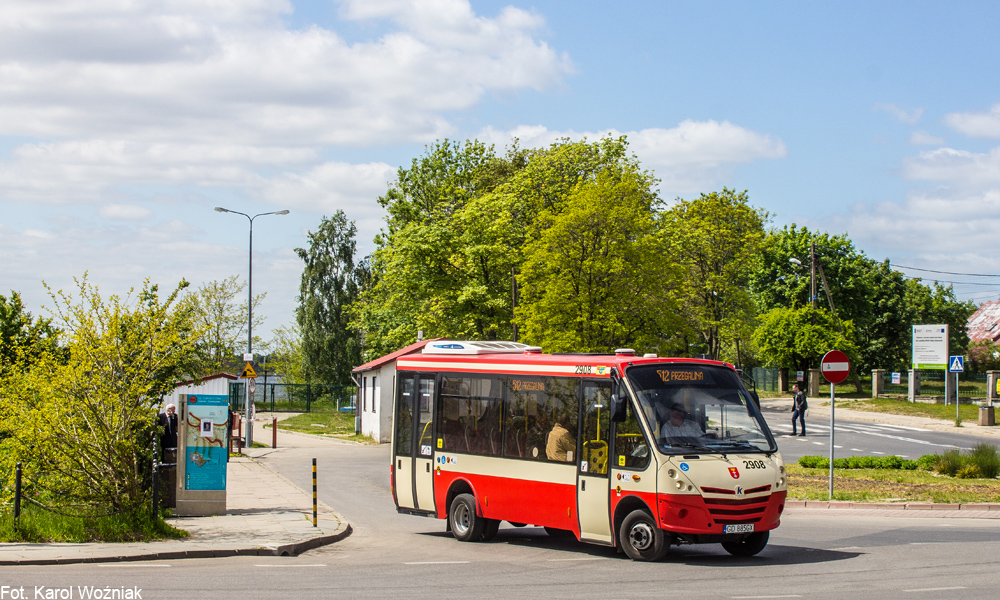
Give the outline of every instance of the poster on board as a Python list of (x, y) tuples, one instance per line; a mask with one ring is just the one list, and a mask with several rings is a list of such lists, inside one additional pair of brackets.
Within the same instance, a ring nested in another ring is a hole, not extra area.
[(229, 395), (190, 395), (187, 404), (185, 443), (185, 490), (226, 490), (226, 456), (227, 450), (226, 427), (221, 424), (227, 423)]
[(949, 354), (949, 330), (947, 324), (938, 324), (934, 325), (912, 325), (912, 368), (917, 369), (930, 369), (947, 370)]

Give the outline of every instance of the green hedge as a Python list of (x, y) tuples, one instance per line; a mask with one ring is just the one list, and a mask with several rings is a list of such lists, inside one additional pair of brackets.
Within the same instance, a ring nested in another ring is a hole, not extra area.
[[(912, 470), (921, 469), (930, 470), (937, 461), (938, 455), (925, 455), (916, 460), (904, 459), (898, 456), (854, 456), (834, 459), (834, 468), (847, 469), (891, 469)], [(829, 468), (829, 458), (821, 456), (802, 456), (797, 463), (804, 468)]]
[[(986, 443), (979, 443), (968, 453), (963, 455), (957, 450), (949, 450), (940, 455), (934, 454), (922, 456), (914, 461), (895, 456), (856, 456), (834, 459), (834, 468), (845, 469), (874, 469), (933, 470), (940, 474), (961, 478), (983, 478), (992, 479), (1000, 475), (1000, 454), (994, 445)], [(803, 467), (829, 469), (829, 457), (817, 456), (802, 456), (797, 463)]]

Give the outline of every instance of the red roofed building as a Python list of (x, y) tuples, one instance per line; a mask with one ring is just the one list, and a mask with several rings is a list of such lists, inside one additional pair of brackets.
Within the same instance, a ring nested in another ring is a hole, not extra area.
[(359, 433), (370, 436), (380, 443), (389, 442), (391, 437), (392, 423), (392, 410), (396, 371), (396, 360), (403, 356), (419, 352), (434, 338), (418, 342), (354, 368), (352, 374), (358, 387)]
[(1000, 302), (986, 302), (970, 317), (967, 323), (967, 332), (971, 342), (986, 340), (994, 342), (1000, 342)]

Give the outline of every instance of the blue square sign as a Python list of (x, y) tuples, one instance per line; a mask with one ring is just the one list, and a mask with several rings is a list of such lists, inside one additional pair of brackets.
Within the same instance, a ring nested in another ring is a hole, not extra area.
[(964, 372), (964, 356), (951, 356), (949, 359), (949, 372)]

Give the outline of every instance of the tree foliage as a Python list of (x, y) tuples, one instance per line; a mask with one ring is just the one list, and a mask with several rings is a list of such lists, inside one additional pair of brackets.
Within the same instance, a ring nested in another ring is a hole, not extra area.
[(35, 318), (25, 309), (19, 293), (12, 290), (9, 297), (0, 296), (0, 375), (17, 363), (36, 360), (41, 353), (55, 350), (58, 331), (52, 325), (50, 319)]
[(92, 504), (114, 512), (135, 512), (145, 505), (148, 495), (148, 475), (156, 413), (162, 397), (173, 390), (174, 382), (187, 376), (195, 363), (196, 332), (191, 311), (177, 300), (188, 282), (181, 282), (166, 298), (160, 299), (157, 286), (146, 281), (141, 289), (123, 298), (114, 295), (104, 299), (85, 277), (77, 281), (77, 296), (49, 290), (65, 353), (44, 352), (33, 363), (18, 365), (0, 380), (0, 429), (6, 436), (0, 448), (3, 478), (13, 472), (13, 462), (22, 462), (29, 480), (36, 482), (42, 498), (61, 503)]
[[(221, 280), (210, 281), (202, 285), (194, 294), (187, 296), (187, 300), (191, 305), (197, 329), (202, 332), (198, 345), (201, 362), (196, 374), (201, 376), (237, 370), (242, 366), (241, 356), (247, 343), (247, 300), (244, 293), (247, 288), (246, 282), (241, 282), (239, 276), (232, 276)], [(258, 309), (267, 294), (256, 294), (253, 299), (253, 329), (258, 332), (266, 319)], [(252, 347), (257, 348), (261, 343), (260, 335), (254, 335)]]
[(305, 264), (301, 280), (296, 318), (301, 334), (302, 351), (305, 361), (305, 377), (307, 381), (332, 384), (348, 384), (352, 367), (362, 364), (359, 337), (350, 324), (349, 306), (358, 298), (359, 288), (358, 283), (359, 275), (354, 263), (356, 227), (353, 221), (349, 221), (341, 209), (331, 217), (324, 217), (318, 229), (308, 234), (309, 245), (307, 249), (297, 248), (296, 252)]
[(749, 273), (747, 269), (765, 236), (764, 226), (769, 217), (766, 211), (750, 206), (748, 193), (723, 188), (722, 192), (711, 192), (691, 201), (681, 200), (665, 213), (662, 231), (668, 250), (666, 258), (677, 262), (685, 271), (682, 296), (686, 317), (697, 338), (689, 340), (690, 349), (681, 352), (705, 353), (715, 358), (739, 361), (732, 351), (738, 335), (748, 335), (756, 312), (748, 287)]
[(753, 334), (753, 339), (765, 364), (782, 366), (804, 371), (818, 365), (823, 355), (831, 349), (841, 350), (856, 364), (859, 353), (854, 341), (853, 323), (849, 322), (844, 323), (844, 334), (840, 333), (830, 312), (824, 309), (813, 309), (810, 304), (799, 308), (777, 307), (762, 315), (759, 326)]

